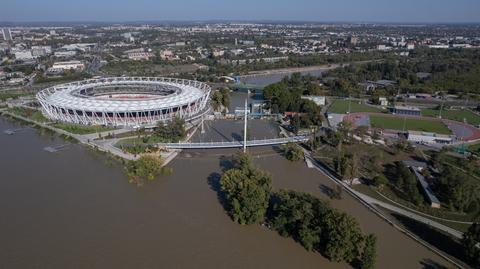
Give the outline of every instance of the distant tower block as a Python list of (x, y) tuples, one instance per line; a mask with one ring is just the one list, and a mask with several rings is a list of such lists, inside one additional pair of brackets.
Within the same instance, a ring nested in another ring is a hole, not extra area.
[(3, 38), (5, 41), (9, 41), (13, 40), (11, 33), (11, 30), (8, 28), (3, 28), (2, 30), (2, 34)]

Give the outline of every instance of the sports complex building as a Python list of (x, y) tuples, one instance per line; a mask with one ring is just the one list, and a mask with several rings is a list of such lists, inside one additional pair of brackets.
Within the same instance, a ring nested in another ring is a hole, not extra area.
[(114, 77), (106, 78), (92, 79), (54, 86), (43, 90), (37, 94), (37, 98), (41, 105), (43, 114), (50, 119), (71, 123), (89, 125), (128, 126), (132, 127), (147, 126), (152, 126), (161, 121), (168, 121), (175, 117), (191, 120), (198, 117), (208, 110), (208, 102), (211, 89), (207, 84), (201, 82), (183, 79), (152, 77)]

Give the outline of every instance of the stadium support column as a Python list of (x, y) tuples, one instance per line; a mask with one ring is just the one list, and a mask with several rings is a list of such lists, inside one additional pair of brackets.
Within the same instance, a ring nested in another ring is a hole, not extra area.
[(244, 137), (243, 150), (244, 154), (246, 152), (247, 134), (247, 115), (248, 117), (247, 108), (247, 99), (245, 99), (244, 116)]

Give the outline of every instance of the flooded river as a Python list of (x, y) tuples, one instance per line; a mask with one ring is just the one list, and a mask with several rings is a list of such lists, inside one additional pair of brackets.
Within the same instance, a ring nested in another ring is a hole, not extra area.
[[(4, 135), (2, 130), (19, 128), (17, 124), (0, 119), (0, 268), (246, 268), (350, 268), (347, 264), (331, 263), (317, 253), (308, 252), (292, 240), (281, 236), (260, 226), (241, 226), (233, 223), (225, 213), (217, 199), (218, 177), (221, 170), (222, 156), (230, 156), (232, 150), (183, 152), (170, 164), (174, 171), (170, 177), (165, 177), (140, 188), (128, 183), (122, 171), (121, 165), (80, 145), (72, 144), (55, 153), (45, 152), (44, 147), (66, 143), (61, 139), (38, 135), (35, 129), (24, 130), (13, 135)], [(428, 268), (425, 264), (444, 264), (443, 260), (376, 217), (365, 208), (345, 194), (343, 200), (331, 202), (333, 206), (345, 210), (356, 217), (365, 231), (375, 233), (378, 238), (378, 268)], [(307, 169), (303, 163), (290, 163), (271, 148), (259, 148), (252, 151), (257, 165), (273, 174), (275, 188), (287, 188), (305, 191), (328, 200), (322, 190), (327, 186), (332, 186), (331, 182), (316, 171)], [(222, 126), (215, 126), (220, 133), (225, 132)], [(224, 136), (232, 136), (227, 132)]]

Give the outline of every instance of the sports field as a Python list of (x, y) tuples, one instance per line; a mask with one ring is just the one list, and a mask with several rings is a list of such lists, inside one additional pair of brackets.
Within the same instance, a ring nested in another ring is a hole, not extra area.
[[(350, 104), (350, 111), (351, 113), (362, 112), (372, 112), (376, 113), (383, 112), (384, 110), (371, 106), (366, 105), (361, 103), (359, 103), (359, 101), (352, 100)], [(334, 100), (328, 111), (330, 113), (342, 114), (346, 114), (348, 112), (349, 108), (349, 101), (347, 100)]]
[(405, 124), (405, 131), (409, 130), (412, 131), (419, 131), (436, 133), (441, 134), (451, 134), (452, 132), (448, 129), (446, 125), (440, 121), (407, 118), (405, 119), (401, 117), (390, 117), (378, 115), (370, 115), (370, 123), (372, 127), (377, 128), (396, 130), (403, 130)]
[[(461, 122), (464, 122), (464, 118), (469, 125), (479, 126), (480, 124), (480, 116), (468, 110), (442, 110), (442, 118), (453, 120)], [(422, 112), (421, 110), (423, 116), (438, 117), (440, 112), (440, 110), (432, 109), (422, 109)]]
[(468, 148), (469, 150), (475, 152), (480, 152), (480, 143), (476, 144), (475, 144), (468, 146)]

